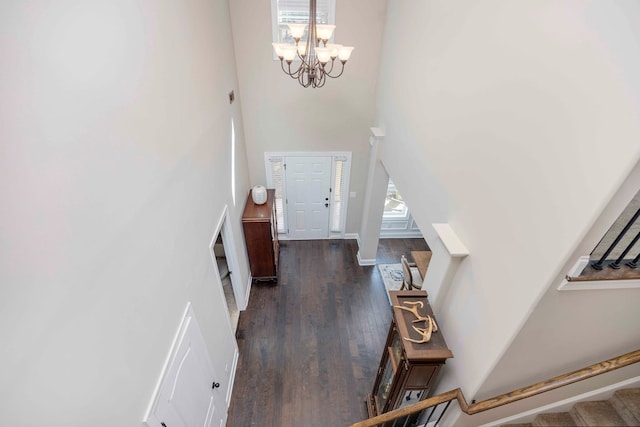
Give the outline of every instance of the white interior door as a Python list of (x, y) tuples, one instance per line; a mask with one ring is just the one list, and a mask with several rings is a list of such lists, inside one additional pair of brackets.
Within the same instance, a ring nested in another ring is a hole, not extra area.
[(286, 194), (288, 214), (289, 238), (294, 239), (318, 239), (327, 238), (329, 234), (329, 206), (331, 174), (331, 157), (311, 156), (307, 157), (286, 157), (285, 161), (286, 167)]
[(189, 308), (177, 345), (175, 354), (169, 365), (159, 390), (158, 397), (154, 408), (146, 421), (148, 425), (155, 427), (215, 427), (222, 426), (226, 419), (225, 391), (223, 391), (215, 372), (199, 327)]

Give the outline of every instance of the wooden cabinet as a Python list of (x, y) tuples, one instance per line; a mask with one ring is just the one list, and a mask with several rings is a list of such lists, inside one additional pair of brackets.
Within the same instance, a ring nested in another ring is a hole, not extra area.
[(246, 245), (250, 266), (252, 278), (255, 280), (277, 280), (279, 248), (275, 207), (274, 199), (275, 197), (275, 190), (267, 189), (267, 202), (261, 205), (254, 204), (250, 191), (245, 207), (242, 218), (242, 222)]
[[(413, 343), (404, 338), (409, 338), (419, 341), (423, 338), (413, 327), (424, 329), (426, 321), (414, 322), (416, 318), (413, 313), (394, 307), (403, 306), (408, 308), (417, 307), (417, 313), (424, 318), (428, 315), (433, 317), (433, 311), (429, 305), (426, 291), (391, 291), (390, 295), (393, 307), (393, 317), (372, 392), (366, 399), (368, 413), (370, 417), (412, 404), (429, 397), (432, 391), (439, 371), (448, 358), (452, 358), (453, 354), (448, 348), (440, 329), (431, 335), (431, 339), (426, 343)], [(422, 307), (415, 305), (415, 301), (422, 303)]]

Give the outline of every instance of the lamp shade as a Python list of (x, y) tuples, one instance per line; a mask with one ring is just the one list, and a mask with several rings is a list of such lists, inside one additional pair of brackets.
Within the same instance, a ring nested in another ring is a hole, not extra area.
[(252, 189), (251, 193), (253, 202), (258, 205), (260, 205), (264, 204), (267, 200), (267, 192), (265, 187), (261, 185), (257, 185), (252, 188)]
[(283, 55), (282, 47), (283, 45), (286, 46), (286, 44), (278, 43), (272, 43), (272, 45), (276, 54), (279, 58), (281, 58), (285, 55)]
[(317, 38), (322, 40), (326, 40), (330, 39), (333, 32), (335, 28), (335, 25), (320, 24), (316, 24), (316, 32)]
[(342, 48), (342, 45), (340, 44), (326, 44), (326, 47), (330, 49), (331, 51), (331, 59), (335, 59), (338, 55), (340, 48)]
[(331, 51), (333, 51), (329, 48), (323, 47), (317, 47), (316, 46), (315, 51), (317, 58), (320, 63), (325, 64), (331, 59)]
[(297, 45), (298, 53), (301, 57), (305, 57), (306, 55), (306, 50), (307, 46), (306, 43), (300, 43)]
[(284, 60), (289, 62), (294, 60), (298, 51), (296, 46), (294, 45), (284, 45), (280, 47), (280, 48), (284, 58)]
[(303, 36), (307, 26), (306, 24), (288, 24), (289, 30), (290, 35), (295, 39), (301, 39)]
[(350, 58), (352, 50), (354, 49), (353, 47), (343, 46), (338, 50), (338, 56), (341, 61), (346, 61)]

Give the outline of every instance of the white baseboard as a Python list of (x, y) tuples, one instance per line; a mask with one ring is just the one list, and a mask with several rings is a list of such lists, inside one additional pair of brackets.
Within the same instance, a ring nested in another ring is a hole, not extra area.
[(359, 237), (358, 233), (346, 233), (343, 235), (334, 235), (326, 237), (315, 238), (311, 239), (307, 238), (301, 239), (293, 239), (285, 235), (281, 234), (278, 235), (278, 240), (286, 241), (305, 240), (330, 240), (335, 239), (354, 240), (359, 240)]
[(363, 259), (360, 257), (360, 253), (358, 250), (357, 256), (358, 264), (361, 266), (369, 266), (376, 265), (376, 259)]
[(397, 239), (406, 238), (423, 238), (423, 234), (419, 231), (415, 232), (407, 231), (399, 232), (395, 232), (381, 231), (378, 239), (392, 239), (399, 238)]

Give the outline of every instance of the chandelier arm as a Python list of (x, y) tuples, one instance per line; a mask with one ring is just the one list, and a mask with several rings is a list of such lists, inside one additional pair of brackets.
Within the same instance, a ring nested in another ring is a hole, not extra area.
[(334, 79), (339, 77), (343, 74), (345, 66), (346, 61), (340, 61), (342, 65), (342, 67), (339, 74), (333, 76), (329, 74), (327, 74), (327, 76)]
[(289, 70), (288, 72), (286, 68), (285, 70), (284, 63), (285, 62), (282, 58), (280, 61), (281, 63), (281, 67), (284, 73), (290, 76), (291, 76), (290, 67), (291, 69), (290, 64), (289, 62), (288, 65)]
[(318, 81), (316, 87), (319, 88), (323, 87), (326, 82), (326, 76), (327, 74), (323, 72), (321, 77)]
[(285, 70), (285, 73), (292, 77), (293, 79), (297, 79), (298, 75), (304, 72), (305, 66), (305, 62), (301, 61), (300, 65), (298, 67), (295, 71), (291, 71), (291, 65), (292, 64), (288, 63), (288, 70), (289, 71)]
[[(298, 78), (299, 83), (305, 88), (309, 87), (312, 83), (312, 81), (310, 78), (308, 73), (300, 73), (299, 77)], [(305, 78), (306, 76), (306, 80)]]
[(328, 70), (327, 71), (325, 66), (325, 69), (327, 74), (330, 75), (333, 70), (335, 63), (335, 58), (331, 60), (331, 64)]
[(298, 83), (304, 87), (308, 87), (307, 81), (305, 78), (305, 76), (308, 80), (308, 74), (306, 71), (307, 68), (305, 63), (301, 64), (301, 72), (297, 75)]
[(304, 73), (306, 78), (307, 84), (308, 85), (304, 87), (308, 87), (311, 83), (312, 82), (315, 75), (315, 71), (311, 63), (306, 63)]

